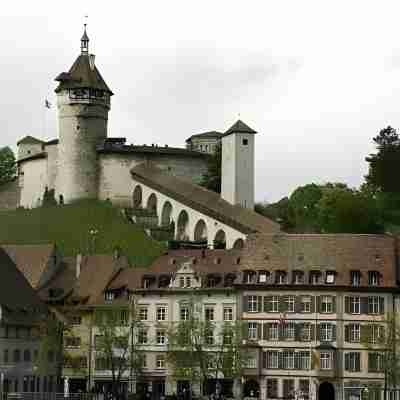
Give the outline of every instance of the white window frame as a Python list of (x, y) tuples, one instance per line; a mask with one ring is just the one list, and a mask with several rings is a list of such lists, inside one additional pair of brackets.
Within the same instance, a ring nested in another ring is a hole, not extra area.
[(310, 351), (300, 351), (298, 352), (299, 364), (299, 369), (304, 370), (309, 370), (310, 368), (310, 357), (311, 359)]
[(166, 343), (166, 337), (165, 330), (163, 329), (157, 329), (156, 334), (156, 340), (158, 345), (165, 345)]
[(138, 332), (138, 344), (147, 344), (148, 342), (148, 330), (145, 328), (140, 328)]
[(189, 307), (187, 306), (181, 306), (180, 309), (180, 319), (181, 321), (185, 321), (189, 320), (190, 313), (189, 311)]
[(250, 312), (258, 312), (258, 296), (253, 295), (249, 295), (247, 299), (247, 311)]
[(295, 296), (288, 296), (287, 299), (287, 312), (293, 313), (294, 311), (295, 313)]
[(350, 327), (350, 333), (349, 331), (350, 337), (350, 342), (356, 343), (360, 342), (360, 330), (361, 332), (360, 324), (351, 324)]
[(257, 333), (258, 328), (258, 324), (255, 322), (249, 322), (248, 327), (248, 339), (251, 340), (257, 340), (258, 332)]
[(279, 323), (275, 322), (273, 322), (269, 327), (269, 340), (274, 341), (280, 340), (279, 339)]
[(311, 296), (303, 296), (302, 299), (302, 312), (305, 313), (309, 313), (311, 312), (311, 308), (312, 300)]
[(320, 355), (320, 369), (323, 370), (331, 370), (332, 368), (332, 362), (333, 358), (332, 356), (332, 352), (321, 352)]
[(357, 314), (357, 315), (361, 313), (361, 300), (359, 296), (350, 296), (350, 301), (349, 299), (350, 307), (350, 313), (353, 314)]
[(233, 307), (226, 307), (226, 305), (223, 309), (223, 317), (224, 321), (233, 321)]
[(286, 350), (284, 351), (283, 352), (283, 369), (294, 369), (295, 365), (295, 352), (292, 350)]
[(208, 307), (205, 307), (205, 311), (204, 316), (205, 316), (205, 320), (210, 321), (214, 321), (215, 316), (214, 313), (214, 307), (210, 306), (206, 306)]
[(165, 367), (165, 356), (163, 355), (157, 355), (156, 358), (156, 368), (159, 369), (164, 369)]
[(322, 296), (321, 299), (321, 313), (326, 313), (328, 314), (333, 313), (333, 297), (331, 296)]
[(293, 322), (286, 322), (283, 326), (284, 334), (284, 336), (283, 334), (285, 340), (295, 340), (295, 336), (296, 324)]
[(383, 332), (384, 328), (382, 325), (373, 324), (372, 326), (371, 324), (371, 342), (374, 344), (379, 343), (381, 338), (383, 338), (384, 330)]
[(332, 341), (333, 335), (333, 329), (332, 324), (328, 323), (321, 323), (320, 326), (320, 336), (321, 334), (320, 340), (323, 341)]
[(157, 306), (156, 311), (156, 320), (159, 321), (166, 321), (167, 319), (168, 309), (167, 311), (167, 306), (163, 306), (159, 305), (161, 306)]
[(275, 350), (269, 350), (271, 351), (267, 351), (267, 369), (278, 369), (279, 367), (279, 352)]
[(139, 317), (140, 321), (147, 321), (148, 319), (148, 308), (143, 306), (142, 305), (139, 309)]
[[(379, 305), (380, 301), (379, 300), (379, 296), (368, 296), (368, 313), (374, 315), (379, 314), (380, 309)], [(370, 312), (370, 305), (372, 306)]]
[(311, 339), (311, 331), (312, 327), (311, 323), (305, 323), (302, 328), (301, 333), (301, 337), (302, 341), (310, 341)]
[(271, 299), (271, 312), (279, 312), (279, 296), (272, 296)]
[(334, 284), (335, 282), (335, 273), (332, 271), (328, 271), (326, 274), (326, 276), (325, 283), (330, 284)]

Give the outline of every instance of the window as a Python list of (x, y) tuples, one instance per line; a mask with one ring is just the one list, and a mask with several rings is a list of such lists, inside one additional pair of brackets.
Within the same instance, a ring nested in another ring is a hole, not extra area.
[(380, 343), (383, 341), (384, 337), (384, 327), (380, 325), (374, 325), (376, 324), (372, 325), (371, 326), (371, 340), (370, 338), (372, 344)]
[(186, 287), (189, 288), (191, 287), (191, 277), (186, 277)]
[(300, 339), (303, 341), (310, 341), (311, 339), (311, 331), (312, 327), (311, 323), (304, 323), (302, 326), (300, 333)]
[(142, 321), (147, 321), (148, 317), (148, 311), (147, 307), (140, 307), (139, 310), (139, 319)]
[(328, 271), (327, 270), (326, 275), (325, 283), (329, 284), (333, 284), (335, 281), (335, 272), (333, 271)]
[(384, 299), (383, 297), (375, 296), (369, 296), (368, 299), (368, 314), (377, 314), (384, 313)]
[(141, 344), (147, 344), (148, 340), (147, 329), (143, 328), (138, 331), (138, 343)]
[(258, 310), (258, 297), (256, 296), (248, 296), (248, 306), (247, 308), (248, 312), (257, 312)]
[(252, 369), (257, 368), (257, 358), (253, 356), (248, 359), (246, 365), (247, 363), (246, 368), (248, 368)]
[(77, 337), (65, 337), (65, 347), (68, 348), (79, 348), (81, 344), (81, 338)]
[(233, 308), (231, 307), (224, 307), (223, 310), (223, 317), (224, 321), (233, 321)]
[(49, 362), (51, 363), (55, 361), (55, 354), (53, 350), (49, 350), (47, 355), (48, 361)]
[(279, 296), (272, 296), (271, 299), (271, 306), (270, 308), (271, 312), (279, 312)]
[(129, 319), (129, 315), (128, 310), (121, 310), (120, 315), (120, 322), (122, 326), (124, 326), (128, 325)]
[(296, 284), (303, 284), (304, 282), (304, 273), (301, 271), (294, 271), (293, 279), (293, 283)]
[(294, 369), (294, 361), (295, 357), (294, 355), (294, 351), (290, 350), (285, 350), (283, 353), (283, 368), (286, 369)]
[(350, 296), (350, 313), (355, 314), (360, 314), (360, 297), (356, 296), (352, 296), (351, 298)]
[(207, 345), (213, 345), (214, 343), (214, 334), (212, 329), (210, 328), (208, 328), (205, 333), (205, 341)]
[(146, 354), (142, 354), (142, 361), (141, 359), (142, 363), (141, 364), (142, 368), (147, 368), (147, 359)]
[(185, 286), (185, 279), (184, 277), (180, 277), (179, 280), (179, 286), (180, 288), (184, 288)]
[(156, 368), (161, 369), (165, 368), (165, 359), (164, 355), (157, 355), (156, 358)]
[(185, 321), (189, 320), (189, 310), (188, 306), (182, 306), (180, 309), (180, 319), (181, 321)]
[(3, 361), (4, 363), (8, 363), (9, 361), (9, 350), (7, 349), (5, 349), (3, 353)]
[(165, 330), (163, 329), (157, 329), (156, 334), (156, 336), (157, 344), (164, 345), (166, 343)]
[(310, 271), (310, 284), (315, 285), (321, 284), (321, 272), (319, 271)]
[(320, 369), (324, 370), (328, 370), (332, 369), (332, 353), (330, 352), (321, 352), (320, 355)]
[(333, 336), (332, 333), (332, 325), (329, 323), (321, 323), (320, 326), (320, 340), (323, 341), (332, 341)]
[(106, 291), (105, 294), (105, 300), (108, 302), (110, 302), (114, 300), (114, 293), (109, 291)]
[(295, 338), (295, 323), (293, 322), (288, 322), (283, 325), (283, 336), (285, 340), (294, 340)]
[(283, 382), (283, 398), (285, 399), (289, 399), (289, 398), (293, 399), (295, 398), (294, 379), (284, 379)]
[(299, 369), (303, 370), (307, 370), (310, 369), (310, 352), (308, 351), (301, 351), (297, 353), (299, 364)]
[(270, 276), (268, 272), (260, 272), (258, 276), (259, 283), (265, 283), (269, 280)]
[(360, 271), (350, 271), (350, 275), (351, 283), (352, 286), (360, 286), (361, 282), (361, 275)]
[(309, 399), (310, 391), (310, 387), (309, 380), (305, 379), (300, 379), (299, 382), (299, 398), (304, 400), (308, 400)]
[(214, 308), (212, 307), (207, 307), (205, 310), (205, 319), (208, 321), (214, 321)]
[(277, 323), (271, 323), (269, 326), (269, 330), (268, 334), (269, 340), (279, 340), (279, 324)]
[(278, 380), (276, 379), (267, 379), (267, 398), (271, 399), (279, 397), (278, 396)]
[(278, 351), (267, 351), (267, 369), (277, 369), (279, 366), (279, 356)]
[(310, 313), (311, 311), (311, 302), (312, 300), (310, 296), (305, 296), (301, 298), (302, 308), (302, 312), (305, 313)]
[(378, 271), (369, 271), (368, 274), (368, 285), (371, 286), (379, 286), (380, 282), (380, 275)]
[(225, 331), (223, 334), (223, 344), (226, 345), (231, 345), (232, 343), (232, 332), (228, 331)]
[(82, 317), (79, 315), (74, 315), (70, 317), (70, 321), (71, 325), (81, 325), (82, 321)]
[(248, 323), (248, 339), (251, 340), (256, 340), (257, 338), (257, 323), (253, 322), (249, 322), (251, 323)]
[(287, 282), (286, 277), (286, 273), (283, 271), (277, 271), (276, 274), (276, 284), (286, 284)]
[(333, 311), (333, 300), (332, 296), (322, 296), (321, 299), (321, 303), (320, 312), (323, 313), (332, 313)]
[(350, 336), (350, 342), (360, 342), (360, 325), (358, 324), (351, 324), (350, 326), (349, 324)]
[(249, 145), (248, 144), (248, 139), (247, 138), (243, 138), (242, 140), (242, 144), (245, 146)]
[(358, 352), (350, 352), (345, 354), (345, 370), (348, 371), (359, 372), (360, 370), (360, 353)]
[(287, 306), (287, 312), (295, 312), (295, 296), (289, 296), (286, 298)]
[(371, 372), (383, 372), (384, 370), (384, 355), (381, 353), (375, 352), (371, 352), (369, 353), (368, 354), (368, 371)]
[(165, 321), (167, 318), (167, 307), (165, 306), (158, 306), (157, 309), (156, 313), (157, 321)]
[(20, 358), (21, 358), (20, 354), (20, 350), (16, 349), (15, 351), (14, 349), (13, 358), (13, 362), (18, 363), (16, 362), (20, 362)]
[(29, 350), (24, 350), (24, 362), (30, 362), (31, 360), (31, 354)]

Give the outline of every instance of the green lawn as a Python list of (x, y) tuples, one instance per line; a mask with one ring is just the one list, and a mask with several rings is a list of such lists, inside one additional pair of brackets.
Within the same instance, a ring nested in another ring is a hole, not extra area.
[[(134, 266), (145, 266), (165, 251), (164, 245), (146, 236), (138, 226), (129, 223), (123, 218), (119, 209), (106, 202), (92, 201), (82, 201), (72, 205), (45, 207), (30, 210), (20, 209), (13, 211), (0, 211), (0, 244), (29, 244), (56, 243), (65, 256), (75, 255), (80, 252), (86, 254), (93, 251), (97, 253), (110, 254), (116, 246), (120, 246)], [(89, 232), (94, 229), (98, 232), (94, 239)]]

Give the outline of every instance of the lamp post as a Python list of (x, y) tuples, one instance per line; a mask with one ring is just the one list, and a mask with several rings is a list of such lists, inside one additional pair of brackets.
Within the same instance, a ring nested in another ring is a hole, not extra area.
[(97, 229), (93, 229), (93, 228), (89, 230), (90, 239), (90, 243), (89, 247), (91, 247), (91, 248), (88, 253), (95, 254), (96, 249), (95, 244), (96, 246), (96, 240), (98, 233), (99, 233)]

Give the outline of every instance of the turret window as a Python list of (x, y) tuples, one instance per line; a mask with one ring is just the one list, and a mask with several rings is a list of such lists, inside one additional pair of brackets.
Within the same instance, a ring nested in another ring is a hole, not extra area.
[(249, 145), (248, 144), (248, 140), (249, 139), (246, 138), (242, 139), (242, 144), (245, 146)]

